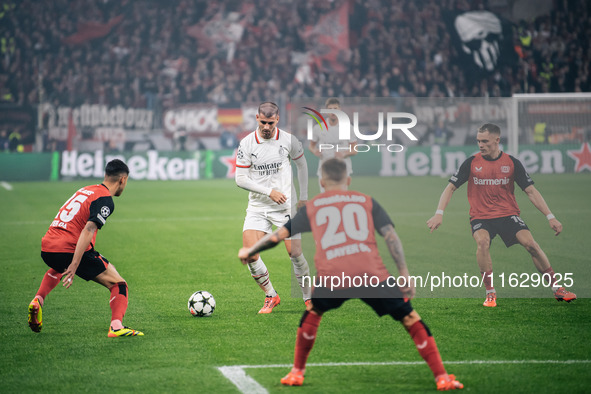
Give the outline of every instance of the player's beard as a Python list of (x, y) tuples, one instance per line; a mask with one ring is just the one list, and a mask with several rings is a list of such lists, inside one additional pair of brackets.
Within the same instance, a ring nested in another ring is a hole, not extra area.
[(270, 139), (273, 135), (273, 131), (274, 133), (275, 128), (271, 129), (261, 129), (261, 136), (265, 139)]

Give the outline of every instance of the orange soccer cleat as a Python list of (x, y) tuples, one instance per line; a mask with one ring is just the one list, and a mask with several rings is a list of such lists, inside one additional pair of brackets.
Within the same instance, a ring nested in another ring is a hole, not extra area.
[(563, 287), (560, 287), (554, 294), (555, 298), (559, 301), (564, 301), (569, 302), (573, 301), (577, 299), (576, 294), (573, 293), (568, 291)]
[(300, 386), (303, 384), (304, 378), (303, 372), (302, 371), (292, 372), (294, 371), (290, 372), (280, 380), (281, 384), (291, 386)]
[(459, 389), (463, 389), (464, 385), (460, 382), (455, 379), (455, 375), (451, 374), (447, 375), (443, 375), (436, 379), (437, 389), (439, 391), (446, 391)]
[(483, 304), (483, 306), (488, 307), (495, 307), (497, 306), (496, 299), (496, 292), (492, 292), (487, 294), (486, 299)]
[(266, 296), (265, 300), (264, 305), (259, 311), (258, 313), (261, 314), (267, 314), (272, 312), (273, 308), (279, 305), (280, 303), (280, 298), (278, 294), (274, 297)]

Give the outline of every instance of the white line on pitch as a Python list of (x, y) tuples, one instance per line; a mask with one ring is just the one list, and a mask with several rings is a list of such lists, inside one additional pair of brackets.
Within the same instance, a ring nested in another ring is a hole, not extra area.
[(224, 366), (222, 367), (218, 367), (218, 370), (229, 380), (236, 386), (241, 393), (258, 394), (265, 394), (269, 392), (251, 377), (246, 374), (242, 366)]
[[(292, 366), (292, 364), (271, 364), (267, 365), (246, 365), (224, 366), (217, 368), (222, 374), (236, 386), (241, 393), (248, 394), (266, 394), (269, 392), (245, 372), (244, 369), (249, 368), (253, 369), (274, 368), (287, 368)], [(445, 361), (444, 365), (465, 365), (484, 364), (488, 365), (493, 364), (582, 364), (591, 363), (591, 360), (463, 360), (459, 361)], [(391, 361), (389, 362), (353, 362), (331, 363), (313, 363), (307, 364), (307, 367), (329, 366), (327, 367), (344, 366), (385, 366), (392, 365), (396, 366), (401, 365), (405, 366), (422, 365), (426, 363), (423, 361)]]
[[(194, 217), (175, 217), (153, 218), (126, 218), (120, 219), (114, 218), (110, 219), (110, 223), (124, 223), (147, 222), (188, 222), (196, 221), (194, 222), (205, 221), (229, 221), (242, 220), (244, 216), (196, 216)], [(48, 224), (47, 220), (37, 220), (33, 221), (23, 221), (7, 222), (7, 224), (14, 225), (27, 225)]]
[(2, 181), (1, 183), (0, 181), (0, 185), (4, 188), (9, 191), (12, 191), (13, 189), (12, 185), (4, 181)]

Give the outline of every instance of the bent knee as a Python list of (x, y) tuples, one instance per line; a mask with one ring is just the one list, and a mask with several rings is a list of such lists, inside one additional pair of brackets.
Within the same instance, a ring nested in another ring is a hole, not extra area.
[(413, 325), (417, 322), (421, 320), (421, 318), (419, 314), (414, 310), (406, 316), (401, 320), (402, 325), (408, 330)]
[(480, 250), (489, 250), (490, 246), (490, 239), (486, 238), (482, 239), (480, 239), (476, 241), (477, 245), (477, 248)]
[(524, 248), (532, 255), (538, 255), (541, 251), (541, 249), (538, 243), (532, 240), (523, 244)]

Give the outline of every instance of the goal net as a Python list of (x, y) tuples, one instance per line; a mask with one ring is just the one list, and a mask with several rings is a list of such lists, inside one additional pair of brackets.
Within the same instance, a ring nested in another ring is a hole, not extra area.
[[(569, 94), (519, 94), (513, 96), (511, 123), (509, 138), (509, 144), (514, 152), (518, 152), (525, 166), (530, 168), (531, 172), (552, 173), (591, 171), (591, 151), (589, 143), (591, 139), (591, 93), (571, 93)], [(534, 158), (538, 159), (533, 163)]]

